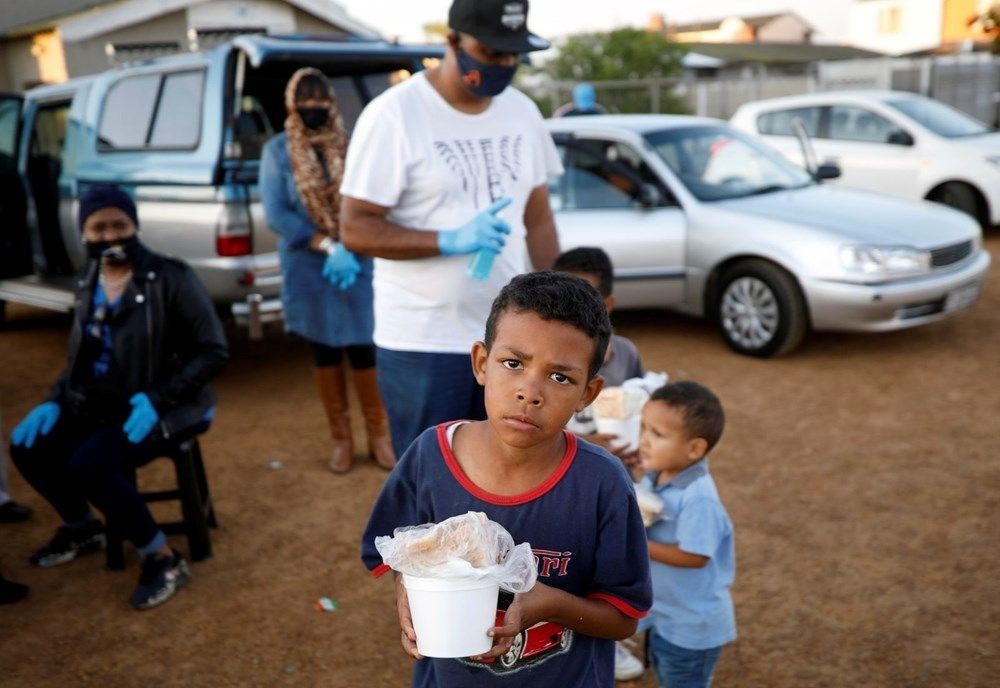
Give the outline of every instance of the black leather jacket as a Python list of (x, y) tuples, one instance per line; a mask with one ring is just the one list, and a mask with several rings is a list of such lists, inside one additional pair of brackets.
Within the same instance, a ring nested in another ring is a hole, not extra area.
[[(207, 293), (191, 269), (181, 261), (162, 256), (140, 246), (133, 268), (133, 277), (110, 321), (114, 355), (126, 399), (139, 392), (146, 392), (161, 418), (153, 437), (169, 438), (200, 423), (217, 399), (207, 383), (225, 366), (228, 359), (228, 348), (221, 322)], [(66, 368), (53, 386), (48, 398), (75, 415), (88, 411), (86, 395), (71, 382), (79, 377), (74, 374), (98, 273), (96, 261), (91, 261), (83, 278), (78, 283)]]

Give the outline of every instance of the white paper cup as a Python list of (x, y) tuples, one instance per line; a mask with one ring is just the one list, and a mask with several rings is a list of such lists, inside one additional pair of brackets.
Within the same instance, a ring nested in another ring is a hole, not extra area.
[(499, 587), (498, 583), (480, 580), (448, 578), (439, 579), (409, 576), (404, 573), (402, 581), (407, 593), (412, 620), (417, 639), (417, 648), (421, 655), (428, 657), (449, 658), (466, 657), (483, 654), (492, 648), (493, 640), (486, 632), (495, 625)]
[(634, 451), (638, 449), (641, 427), (641, 416), (636, 415), (625, 419), (610, 418), (595, 415), (595, 422), (598, 433), (616, 435), (619, 439), (616, 448), (621, 448), (627, 451)]

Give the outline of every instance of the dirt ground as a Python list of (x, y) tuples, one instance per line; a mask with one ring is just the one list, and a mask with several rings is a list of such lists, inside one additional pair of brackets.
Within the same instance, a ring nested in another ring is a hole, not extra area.
[[(713, 472), (736, 528), (738, 567), (734, 593), (740, 638), (722, 654), (714, 685), (734, 687), (995, 686), (1000, 674), (1000, 620), (998, 498), (1000, 482), (1000, 281), (994, 273), (979, 304), (945, 323), (884, 335), (813, 334), (793, 356), (763, 362), (731, 354), (706, 323), (657, 312), (618, 313), (617, 329), (637, 343), (648, 368), (705, 383), (716, 390), (728, 410), (728, 428), (713, 458)], [(26, 524), (0, 525), (0, 564), (7, 577), (32, 585), (28, 601), (0, 608), (0, 682), (5, 688), (47, 686), (407, 686), (410, 663), (400, 649), (390, 582), (371, 579), (358, 560), (359, 535), (385, 474), (366, 460), (344, 477), (325, 470), (326, 434), (305, 345), (275, 332), (256, 344), (233, 331), (233, 361), (218, 381), (219, 415), (203, 446), (220, 526), (213, 534), (214, 559), (193, 565), (193, 582), (162, 608), (138, 614), (126, 604), (138, 573), (132, 553), (127, 572), (107, 572), (99, 555), (44, 571), (30, 568), (25, 559), (58, 525), (55, 515), (12, 470), (13, 495), (37, 510)], [(40, 311), (11, 307), (9, 328), (0, 334), (0, 403), (5, 434), (38, 401), (63, 364), (66, 320)], [(141, 473), (144, 485), (166, 483), (168, 462), (160, 461)], [(337, 600), (335, 613), (318, 612), (313, 603), (322, 595)], [(650, 674), (621, 688), (654, 687)], [(1000, 257), (1000, 237), (994, 231), (986, 244)]]

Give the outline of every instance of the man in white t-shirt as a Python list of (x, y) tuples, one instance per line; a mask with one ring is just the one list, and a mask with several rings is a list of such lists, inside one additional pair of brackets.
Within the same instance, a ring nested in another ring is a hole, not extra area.
[[(348, 249), (377, 257), (374, 268), (376, 365), (379, 385), (389, 416), (393, 442), (398, 455), (428, 426), (452, 419), (486, 419), (481, 390), (472, 374), (469, 356), (473, 343), (481, 339), (492, 301), (509, 279), (531, 268), (548, 269), (560, 251), (549, 201), (546, 178), (563, 171), (558, 154), (536, 106), (527, 96), (509, 86), (523, 53), (548, 47), (549, 43), (527, 31), (528, 0), (454, 0), (449, 13), (447, 53), (438, 66), (417, 74), (374, 99), (361, 114), (350, 141), (342, 186), (341, 237)], [(470, 262), (485, 257), (487, 266), (475, 275)]]

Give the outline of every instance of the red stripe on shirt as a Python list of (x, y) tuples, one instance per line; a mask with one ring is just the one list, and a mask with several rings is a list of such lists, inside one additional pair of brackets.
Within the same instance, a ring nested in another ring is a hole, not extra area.
[(390, 568), (387, 564), (383, 563), (371, 570), (371, 574), (373, 578), (377, 578), (383, 575), (390, 570)]
[(640, 619), (646, 616), (649, 612), (639, 610), (633, 607), (628, 603), (621, 599), (612, 595), (605, 593), (593, 593), (586, 596), (589, 598), (601, 600), (610, 604), (625, 615), (635, 619)]
[(459, 464), (448, 441), (447, 430), (450, 425), (468, 421), (454, 421), (437, 425), (437, 437), (440, 450), (451, 473), (463, 488), (478, 499), (495, 505), (508, 506), (524, 504), (540, 497), (555, 487), (569, 469), (576, 455), (577, 443), (575, 434), (563, 430), (566, 443), (566, 451), (560, 463), (550, 476), (537, 487), (528, 492), (517, 495), (497, 495), (482, 489), (469, 479)]

